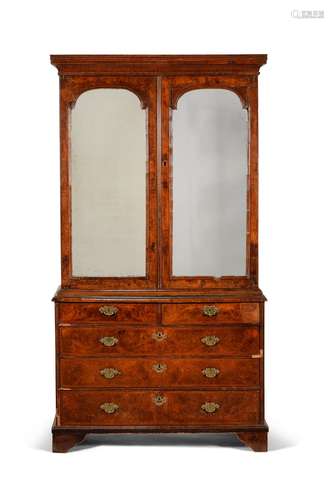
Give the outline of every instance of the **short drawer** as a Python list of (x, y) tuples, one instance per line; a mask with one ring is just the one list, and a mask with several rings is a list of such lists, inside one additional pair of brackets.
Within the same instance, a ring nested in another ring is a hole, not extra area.
[(127, 359), (123, 358), (78, 358), (80, 359), (66, 358), (60, 360), (60, 382), (62, 387), (125, 387), (193, 387), (240, 387), (259, 386), (259, 359), (240, 359), (218, 358), (202, 359), (140, 358)]
[(208, 324), (212, 325), (222, 323), (237, 323), (258, 324), (260, 319), (258, 303), (228, 303), (206, 304), (164, 304), (162, 311), (163, 324)]
[(111, 356), (128, 355), (140, 355), (151, 354), (170, 355), (174, 354), (185, 355), (239, 355), (244, 356), (255, 355), (259, 353), (259, 330), (257, 326), (243, 327), (235, 326), (200, 328), (190, 327), (178, 328), (157, 326), (153, 327), (124, 326), (118, 327), (111, 327), (93, 326), (87, 327), (71, 326), (59, 327), (59, 346), (60, 354), (67, 354), (81, 356), (98, 354)]
[(118, 303), (114, 304), (97, 302), (95, 303), (62, 303), (58, 305), (58, 321), (67, 323), (76, 322), (88, 323), (93, 322), (128, 323), (155, 323), (157, 320), (157, 313), (158, 309), (156, 304), (140, 304)]
[(196, 425), (206, 427), (221, 425), (243, 425), (259, 423), (259, 392), (250, 390), (226, 391), (160, 391), (142, 390), (124, 391), (110, 390), (100, 391), (75, 390), (71, 391), (60, 391), (60, 425), (124, 426), (158, 426), (162, 425), (175, 426), (181, 425), (188, 426)]

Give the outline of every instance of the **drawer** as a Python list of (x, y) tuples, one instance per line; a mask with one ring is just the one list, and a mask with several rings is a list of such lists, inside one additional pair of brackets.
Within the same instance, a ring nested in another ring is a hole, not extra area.
[(259, 327), (241, 327), (235, 326), (204, 328), (186, 327), (182, 328), (162, 327), (111, 327), (81, 327), (71, 326), (59, 328), (59, 349), (61, 354), (72, 354), (77, 356), (99, 354), (111, 356), (128, 355), (163, 354), (196, 355), (250, 355), (259, 353)]
[(158, 310), (156, 304), (138, 304), (120, 303), (114, 304), (97, 302), (95, 303), (87, 303), (83, 304), (79, 303), (62, 303), (58, 305), (59, 311), (58, 320), (60, 323), (65, 322), (88, 322), (133, 323), (155, 323), (157, 320), (157, 314)]
[(258, 391), (150, 391), (136, 390), (130, 391), (104, 390), (100, 391), (75, 390), (71, 391), (60, 391), (60, 425), (125, 426), (131, 426), (190, 425), (202, 425), (206, 427), (221, 425), (243, 425), (259, 423), (259, 410), (260, 404)]
[(257, 386), (259, 382), (259, 359), (246, 358), (242, 359), (217, 358), (203, 359), (137, 358), (129, 359), (115, 358), (73, 358), (60, 359), (60, 382), (62, 387), (177, 387), (186, 386), (221, 387), (240, 387)]
[(163, 324), (208, 324), (212, 325), (222, 323), (236, 323), (259, 324), (259, 304), (255, 303), (218, 303), (216, 304), (164, 304), (162, 310)]

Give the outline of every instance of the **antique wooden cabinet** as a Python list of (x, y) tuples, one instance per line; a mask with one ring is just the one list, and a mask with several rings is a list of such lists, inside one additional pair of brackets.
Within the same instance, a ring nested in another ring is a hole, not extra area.
[(56, 313), (56, 415), (53, 427), (53, 450), (65, 452), (90, 433), (150, 432), (233, 432), (255, 451), (267, 450), (267, 426), (264, 415), (264, 297), (258, 286), (258, 69), (266, 62), (266, 55), (135, 56), (53, 55), (50, 62), (58, 68), (60, 83), (61, 201), (61, 286), (54, 297)]

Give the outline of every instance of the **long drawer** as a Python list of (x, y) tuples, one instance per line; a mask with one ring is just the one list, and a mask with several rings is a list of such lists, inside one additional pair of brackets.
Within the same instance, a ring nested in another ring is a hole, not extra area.
[(258, 324), (260, 319), (259, 308), (259, 304), (255, 303), (228, 303), (206, 304), (187, 304), (164, 304), (162, 307), (162, 320), (163, 324), (200, 324), (213, 325), (221, 323), (237, 323)]
[(158, 318), (158, 306), (155, 304), (119, 303), (114, 304), (97, 302), (95, 303), (60, 303), (58, 306), (58, 322), (70, 323), (74, 322), (81, 323), (99, 322), (122, 323), (155, 323)]
[(232, 359), (228, 358), (192, 359), (183, 358), (177, 359), (159, 358), (155, 359), (139, 358), (128, 359), (122, 358), (100, 358), (96, 359), (76, 358), (66, 358), (60, 360), (60, 381), (62, 387), (177, 387), (185, 386), (232, 387), (240, 387), (257, 386), (259, 382), (259, 359)]
[(202, 425), (206, 426), (240, 424), (255, 424), (259, 422), (259, 391), (253, 391), (148, 391), (116, 391), (111, 390), (101, 391), (75, 390), (71, 391), (60, 391), (61, 425), (123, 426), (178, 425)]
[(259, 332), (258, 327), (240, 327), (234, 326), (205, 328), (139, 327), (131, 326), (115, 327), (59, 327), (59, 349), (61, 354), (70, 354), (78, 356), (99, 354), (111, 356), (130, 355), (164, 355), (246, 355), (256, 355), (259, 351)]

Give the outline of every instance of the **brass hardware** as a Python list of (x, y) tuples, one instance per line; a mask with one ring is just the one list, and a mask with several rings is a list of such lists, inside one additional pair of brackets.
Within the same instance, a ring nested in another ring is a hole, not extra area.
[(161, 341), (166, 339), (167, 338), (167, 334), (161, 331), (157, 331), (159, 332), (155, 332), (152, 334), (152, 338), (158, 341)]
[(110, 403), (105, 403), (101, 405), (100, 404), (100, 408), (106, 412), (106, 413), (111, 414), (115, 413), (118, 409), (119, 411), (119, 405), (115, 404), (116, 403), (108, 402)]
[(101, 344), (102, 343), (105, 346), (111, 347), (117, 344), (119, 340), (118, 338), (111, 336), (109, 337), (104, 337), (99, 340)]
[(153, 367), (152, 367), (155, 372), (159, 373), (163, 373), (167, 369), (167, 365), (162, 363), (156, 363), (158, 364), (154, 364)]
[(100, 370), (100, 374), (105, 378), (107, 379), (111, 379), (118, 375), (122, 374), (121, 373), (118, 369), (114, 368), (105, 368)]
[(203, 375), (208, 378), (215, 378), (220, 372), (220, 370), (216, 368), (212, 367), (208, 367), (204, 369), (203, 368), (202, 373)]
[(99, 310), (100, 313), (106, 316), (116, 316), (118, 312), (118, 308), (114, 306), (110, 306), (106, 305), (100, 307)]
[(205, 402), (205, 403), (201, 405), (201, 409), (207, 413), (211, 414), (216, 412), (220, 407), (221, 406), (217, 403), (213, 402)]
[(209, 346), (213, 346), (217, 344), (220, 340), (220, 338), (216, 336), (206, 336), (202, 338), (201, 337), (201, 342), (206, 345)]
[(166, 403), (167, 399), (167, 397), (162, 395), (157, 395), (152, 397), (153, 401), (157, 406), (160, 406)]
[(219, 309), (214, 305), (203, 306), (203, 313), (205, 316), (212, 317), (217, 315), (219, 311)]
[(259, 353), (260, 354), (253, 354), (251, 357), (254, 359), (258, 359), (263, 357), (263, 350), (261, 349)]

